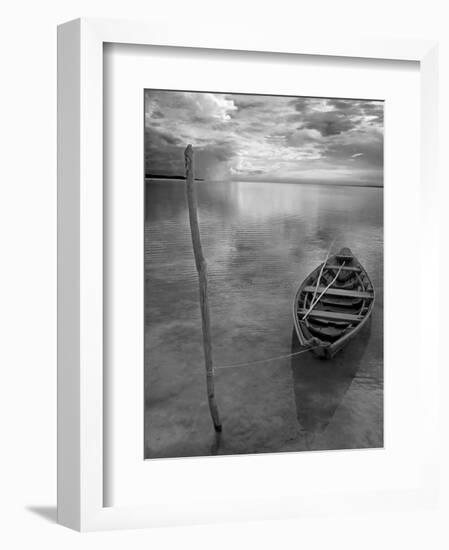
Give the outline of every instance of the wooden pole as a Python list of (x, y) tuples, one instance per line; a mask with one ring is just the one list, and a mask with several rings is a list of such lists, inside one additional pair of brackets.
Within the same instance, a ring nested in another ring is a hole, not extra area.
[(186, 188), (191, 234), (196, 267), (199, 279), (199, 293), (202, 321), (203, 341), (206, 375), (207, 390), (209, 406), (215, 430), (220, 433), (222, 429), (215, 397), (214, 388), (213, 366), (211, 338), (210, 321), (207, 288), (207, 265), (203, 254), (197, 212), (197, 201), (194, 177), (193, 146), (188, 145), (184, 153), (185, 159), (186, 183)]

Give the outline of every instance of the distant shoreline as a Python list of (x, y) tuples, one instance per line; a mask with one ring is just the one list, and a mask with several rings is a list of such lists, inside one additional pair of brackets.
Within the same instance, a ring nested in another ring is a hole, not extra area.
[[(168, 180), (180, 180), (185, 181), (185, 176), (173, 176), (157, 175), (153, 175), (149, 174), (151, 175), (145, 175), (145, 179), (149, 179)], [(195, 181), (204, 181), (204, 179), (202, 178), (195, 178)]]

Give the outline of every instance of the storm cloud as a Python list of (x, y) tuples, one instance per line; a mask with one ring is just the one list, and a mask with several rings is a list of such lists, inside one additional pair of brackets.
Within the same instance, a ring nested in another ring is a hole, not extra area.
[(370, 185), (383, 185), (383, 101), (325, 98), (296, 98), (280, 96), (266, 96), (147, 90), (145, 94), (145, 170), (147, 175), (178, 176), (184, 173), (183, 151), (190, 142), (195, 148), (196, 176), (210, 180), (316, 181)]

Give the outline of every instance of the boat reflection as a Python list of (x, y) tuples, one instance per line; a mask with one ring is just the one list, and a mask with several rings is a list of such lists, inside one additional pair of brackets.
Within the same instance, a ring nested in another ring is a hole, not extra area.
[[(345, 397), (353, 380), (356, 376), (365, 351), (370, 331), (370, 320), (357, 337), (332, 359), (325, 360), (317, 358), (311, 353), (305, 353), (291, 356), (291, 366), (297, 419), (309, 450), (316, 448), (315, 441), (316, 436), (321, 434), (325, 431)], [(292, 333), (291, 353), (297, 353), (301, 348), (295, 330)]]

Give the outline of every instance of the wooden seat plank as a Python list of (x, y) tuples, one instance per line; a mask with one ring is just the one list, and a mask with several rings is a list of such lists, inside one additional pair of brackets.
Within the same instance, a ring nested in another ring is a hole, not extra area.
[[(352, 298), (369, 299), (373, 299), (375, 295), (371, 292), (367, 292), (348, 290), (333, 288), (332, 287), (327, 290), (325, 294), (330, 295)], [(315, 292), (315, 286), (307, 286), (302, 289), (306, 292), (313, 293)], [(318, 296), (324, 291), (326, 287), (324, 286), (320, 286), (317, 291)]]
[[(341, 321), (358, 322), (364, 318), (358, 315), (357, 315), (340, 312), (326, 311), (317, 309), (313, 309), (308, 315), (308, 317), (317, 317), (325, 319), (336, 320)], [(299, 318), (306, 314), (308, 310), (304, 309), (298, 309), (298, 314)]]
[(346, 271), (361, 272), (361, 268), (359, 267), (335, 265), (326, 265), (326, 269), (338, 270), (341, 269), (342, 271)]

